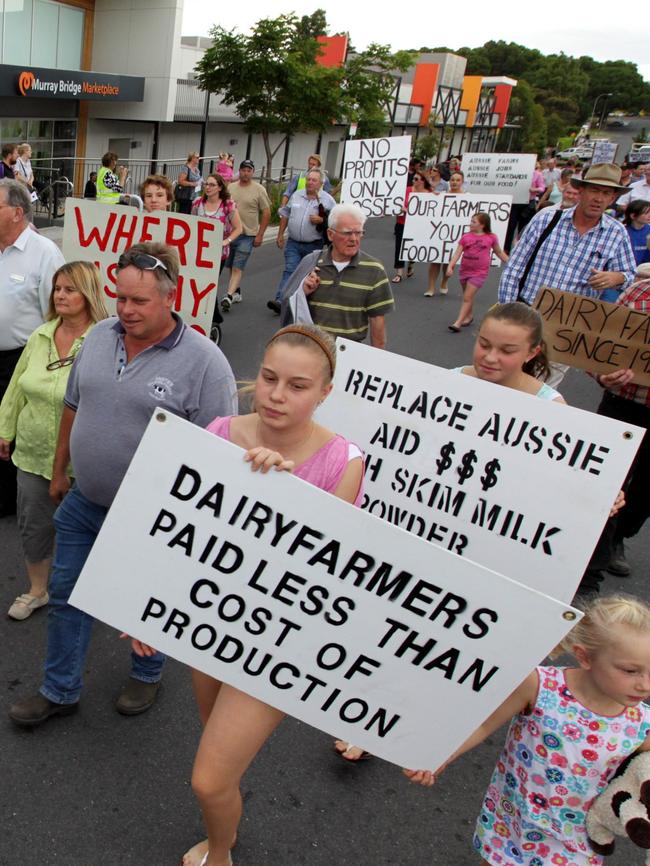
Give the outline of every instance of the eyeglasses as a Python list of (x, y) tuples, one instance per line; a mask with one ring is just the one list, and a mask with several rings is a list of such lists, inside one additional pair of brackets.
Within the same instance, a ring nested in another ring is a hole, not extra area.
[(159, 267), (169, 274), (167, 266), (160, 259), (148, 254), (139, 252), (135, 253), (126, 252), (121, 255), (118, 260), (118, 271), (130, 266), (134, 266), (141, 270), (152, 271)]
[(360, 238), (364, 236), (364, 230), (341, 230), (333, 229), (331, 230), (341, 235), (345, 238), (352, 237), (358, 237)]
[(47, 364), (46, 369), (48, 371), (52, 371), (71, 365), (74, 361), (76, 356), (73, 355), (58, 359)]

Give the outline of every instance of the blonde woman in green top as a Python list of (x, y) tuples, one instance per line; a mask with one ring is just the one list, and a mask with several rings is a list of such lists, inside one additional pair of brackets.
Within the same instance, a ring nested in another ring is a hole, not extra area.
[(56, 507), (49, 496), (49, 485), (66, 387), (71, 365), (87, 333), (97, 321), (108, 317), (98, 270), (92, 263), (80, 261), (65, 264), (54, 273), (47, 320), (29, 337), (0, 406), (0, 459), (13, 461), (17, 467), (18, 483), (18, 522), (30, 586), (29, 591), (17, 597), (7, 613), (14, 620), (25, 620), (34, 610), (48, 603), (47, 585), (54, 540), (53, 515)]

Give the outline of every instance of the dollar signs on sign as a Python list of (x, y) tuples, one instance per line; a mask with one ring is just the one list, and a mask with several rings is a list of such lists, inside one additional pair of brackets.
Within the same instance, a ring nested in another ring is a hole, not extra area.
[(500, 469), (500, 465), (499, 460), (495, 458), (488, 462), (485, 467), (484, 473), (481, 477), (482, 490), (486, 491), (495, 485), (498, 479), (497, 476)]
[(440, 453), (440, 458), (436, 460), (437, 470), (437, 474), (440, 475), (451, 466), (452, 462), (451, 457), (455, 452), (455, 447), (452, 441), (442, 446)]
[(457, 469), (459, 477), (459, 484), (463, 484), (465, 480), (466, 480), (472, 476), (474, 472), (474, 463), (478, 462), (474, 449), (471, 449), (463, 455), (460, 466)]

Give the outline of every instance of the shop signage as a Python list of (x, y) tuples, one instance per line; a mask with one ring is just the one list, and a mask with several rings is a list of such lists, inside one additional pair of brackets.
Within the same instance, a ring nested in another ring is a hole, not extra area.
[(49, 69), (43, 68), (0, 65), (0, 96), (21, 96), (27, 98), (41, 97), (63, 99), (75, 99), (109, 101), (144, 101), (144, 78), (87, 71)]

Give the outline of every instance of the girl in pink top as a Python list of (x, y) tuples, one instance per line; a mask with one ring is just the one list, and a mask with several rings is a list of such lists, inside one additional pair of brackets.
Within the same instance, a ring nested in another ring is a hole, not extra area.
[[(313, 421), (313, 413), (331, 391), (336, 349), (332, 337), (314, 325), (300, 324), (287, 327), (277, 332), (269, 341), (253, 390), (254, 413), (215, 419), (207, 429), (241, 447), (243, 460), (249, 462), (253, 471), (267, 472), (271, 469), (288, 471), (350, 503), (359, 504), (362, 495), (363, 461), (359, 448)], [(193, 671), (193, 684), (204, 729), (193, 771), (192, 784), (201, 806), (209, 837), (195, 846), (182, 858), (185, 866), (231, 866), (230, 851), (241, 815), (240, 779), (266, 740), (285, 716), (282, 712), (201, 672)]]
[(488, 276), (492, 252), (503, 262), (508, 262), (508, 256), (500, 247), (496, 236), (491, 231), (491, 222), (488, 213), (480, 212), (473, 216), (470, 222), (470, 231), (462, 236), (447, 269), (447, 277), (451, 277), (457, 263), (462, 258), (459, 276), (463, 292), (463, 301), (456, 321), (448, 326), (450, 331), (458, 333), (462, 327), (470, 325), (473, 320), (473, 301), (476, 294)]

